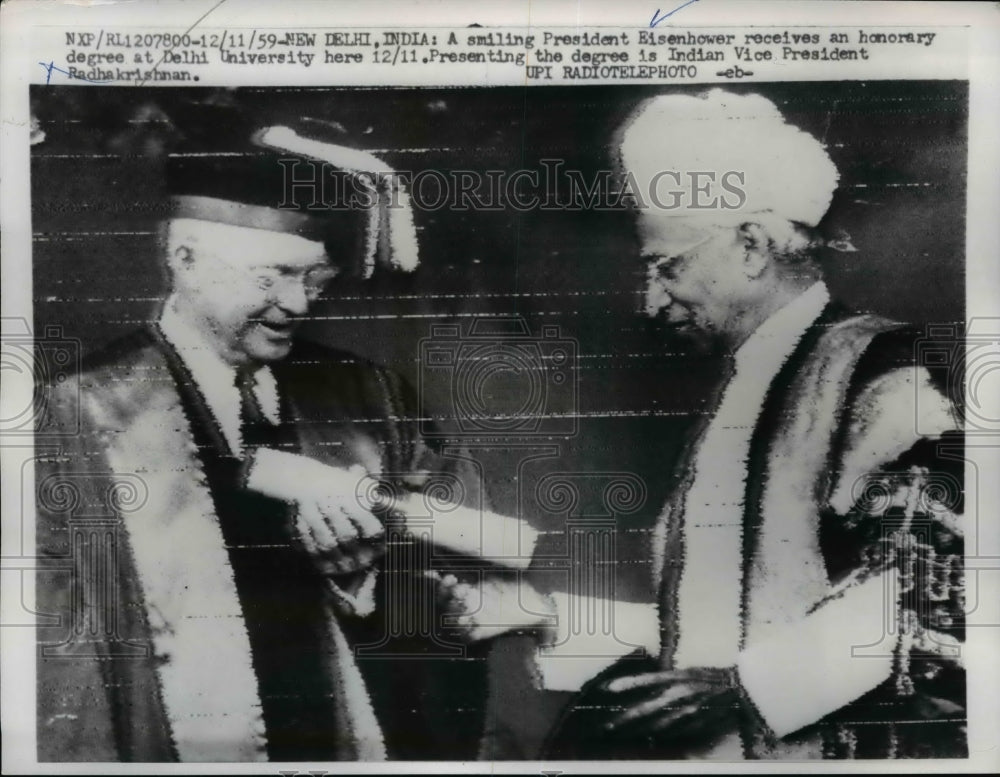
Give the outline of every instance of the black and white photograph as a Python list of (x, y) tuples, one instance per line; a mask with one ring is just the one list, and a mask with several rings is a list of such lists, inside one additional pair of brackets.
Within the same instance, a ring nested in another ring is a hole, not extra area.
[[(4, 317), (3, 370), (33, 378), (29, 406), (4, 398), (5, 491), (16, 482), (21, 515), (3, 512), (32, 558), (3, 583), (25, 612), (12, 622), (31, 644), (29, 724), (38, 768), (140, 762), (167, 773), (188, 763), (325, 771), (402, 762), (545, 768), (771, 762), (805, 769), (824, 760), (878, 767), (898, 758), (967, 771), (976, 753), (977, 693), (997, 682), (970, 669), (968, 645), (1000, 620), (990, 601), (992, 512), (979, 493), (981, 452), (996, 447), (997, 322), (968, 301), (998, 257), (969, 256), (974, 90), (970, 77), (632, 80), (570, 83), (398, 85), (165, 83), (102, 55), (38, 63), (27, 91), (24, 209), (30, 216), (29, 317)], [(573, 45), (580, 61), (546, 67), (615, 68), (628, 33), (536, 38), (467, 26), (468, 44), (499, 52)], [(371, 33), (371, 50), (443, 58), (448, 32)], [(712, 37), (694, 26), (658, 53), (711, 69)], [(365, 50), (368, 32), (326, 32), (326, 52)], [(71, 52), (95, 49), (80, 30), (64, 33)], [(653, 16), (646, 38), (682, 33)], [(933, 32), (912, 32), (912, 46), (932, 46)], [(860, 45), (891, 45), (873, 33), (860, 32)], [(797, 51), (774, 34), (774, 51)]]

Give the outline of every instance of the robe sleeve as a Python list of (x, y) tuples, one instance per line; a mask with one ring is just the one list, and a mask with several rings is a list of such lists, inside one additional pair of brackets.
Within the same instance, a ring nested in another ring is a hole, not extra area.
[[(960, 663), (961, 620), (964, 609), (961, 587), (962, 493), (960, 439), (951, 444), (956, 424), (948, 399), (932, 383), (926, 369), (902, 368), (886, 373), (864, 387), (851, 410), (836, 482), (824, 515), (831, 589), (803, 620), (742, 651), (737, 664), (742, 687), (776, 737), (783, 737), (838, 712), (853, 711), (848, 717), (863, 718), (880, 708), (918, 710), (916, 715), (961, 717), (965, 675), (950, 688), (921, 688), (920, 677), (941, 675), (929, 662), (943, 662), (953, 669)], [(923, 661), (919, 672), (913, 671), (916, 661)], [(921, 694), (935, 701), (921, 704)], [(942, 700), (942, 695), (954, 697), (958, 702)], [(871, 694), (881, 688), (878, 701)]]

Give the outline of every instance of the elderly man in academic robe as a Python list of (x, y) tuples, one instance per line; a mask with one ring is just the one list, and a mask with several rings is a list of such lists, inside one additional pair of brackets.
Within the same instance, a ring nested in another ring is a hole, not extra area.
[[(385, 727), (390, 718), (411, 753), (421, 745), (417, 679), (428, 662), (408, 662), (405, 673), (383, 660), (370, 661), (367, 677), (354, 653), (358, 644), (378, 645), (390, 618), (412, 617), (416, 603), (387, 597), (384, 582), (420, 571), (384, 568), (386, 535), (379, 504), (380, 477), (402, 479), (415, 489), (450, 467), (426, 448), (417, 432), (417, 415), (403, 383), (391, 373), (348, 353), (308, 344), (297, 337), (298, 328), (327, 283), (340, 273), (388, 267), (411, 270), (416, 262), (415, 232), (407, 209), (386, 210), (372, 189), (364, 207), (314, 211), (287, 198), (286, 177), (289, 159), (305, 162), (295, 173), (327, 163), (351, 172), (379, 173), (386, 167), (371, 155), (303, 138), (287, 128), (272, 128), (244, 150), (176, 155), (168, 170), (171, 204), (163, 239), (170, 293), (151, 324), (89, 360), (82, 373), (52, 390), (50, 412), (66, 432), (61, 452), (37, 462), (37, 546), (45, 565), (39, 575), (38, 749), (42, 761), (282, 761), (381, 760), (400, 753)], [(467, 499), (475, 503), (476, 482), (465, 483)], [(448, 757), (425, 742), (425, 757)]]
[[(839, 174), (820, 142), (786, 122), (771, 101), (714, 90), (701, 96), (667, 95), (648, 99), (626, 122), (619, 137), (622, 168), (639, 197), (636, 226), (647, 267), (646, 308), (684, 333), (709, 336), (732, 354), (731, 369), (705, 418), (692, 432), (687, 454), (673, 475), (674, 495), (659, 519), (654, 545), (651, 616), (660, 621), (645, 649), (624, 657), (586, 684), (551, 735), (546, 752), (550, 758), (808, 758), (962, 756), (966, 751), (962, 643), (962, 424), (940, 374), (916, 362), (913, 331), (878, 315), (853, 313), (830, 299), (819, 257), (854, 248), (846, 240), (824, 241), (816, 229), (829, 207)], [(659, 192), (657, 207), (649, 192), (676, 182), (657, 173), (689, 170), (737, 173), (742, 193), (721, 191), (713, 209), (704, 191), (678, 202)]]

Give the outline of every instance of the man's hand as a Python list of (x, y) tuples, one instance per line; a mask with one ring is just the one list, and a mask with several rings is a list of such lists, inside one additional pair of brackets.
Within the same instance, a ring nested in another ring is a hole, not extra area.
[(548, 760), (637, 759), (675, 760), (705, 755), (728, 734), (736, 731), (742, 716), (741, 706), (743, 694), (739, 687), (735, 668), (697, 668), (663, 671), (659, 661), (641, 649), (621, 659), (585, 685), (550, 733), (542, 754)]
[[(297, 527), (302, 544), (325, 574), (343, 575), (369, 568), (384, 552), (384, 528), (381, 522), (361, 504), (355, 493), (355, 486), (368, 476), (359, 465), (347, 470), (339, 470), (337, 476), (311, 485), (297, 502)], [(343, 490), (349, 485), (350, 491)]]
[(255, 453), (253, 464), (247, 476), (247, 488), (269, 496), (293, 503), (297, 509), (296, 527), (303, 546), (324, 574), (343, 575), (369, 568), (384, 551), (384, 526), (372, 512), (373, 506), (366, 497), (377, 490), (377, 484), (360, 465), (344, 469), (330, 466), (309, 457), (260, 447)]
[(509, 577), (487, 576), (477, 584), (460, 582), (454, 574), (441, 575), (433, 570), (425, 573), (439, 582), (439, 597), (442, 603), (445, 615), (450, 617), (445, 621), (446, 625), (454, 624), (464, 629), (463, 635), (471, 641), (491, 638), (512, 630), (529, 628), (540, 629), (554, 624), (555, 614), (553, 605), (529, 583), (519, 576), (517, 580)]
[(689, 740), (707, 747), (737, 727), (740, 701), (735, 670), (727, 668), (692, 668), (669, 671), (652, 672), (615, 678), (604, 682), (600, 690), (605, 694), (609, 707), (617, 712), (604, 725), (606, 730), (626, 738), (652, 736), (660, 740)]

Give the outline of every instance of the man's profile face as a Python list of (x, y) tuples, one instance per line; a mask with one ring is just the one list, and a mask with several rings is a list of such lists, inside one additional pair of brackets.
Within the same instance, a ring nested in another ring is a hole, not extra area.
[(725, 336), (737, 305), (746, 288), (748, 280), (742, 269), (745, 247), (737, 227), (713, 222), (710, 217), (685, 217), (652, 213), (639, 213), (638, 226), (642, 255), (647, 264), (646, 311), (650, 316), (662, 316), (680, 332), (697, 332)]
[(192, 228), (188, 246), (182, 237), (176, 241), (189, 250), (173, 260), (174, 289), (178, 306), (227, 363), (234, 365), (268, 363), (285, 358), (291, 349), (294, 332), (325, 285), (336, 273), (327, 260), (322, 244), (291, 234), (220, 224), (202, 225)]

